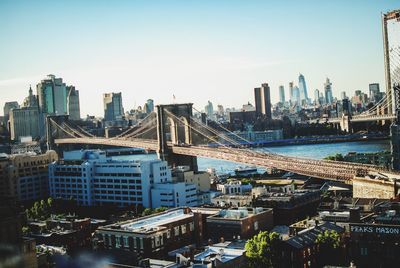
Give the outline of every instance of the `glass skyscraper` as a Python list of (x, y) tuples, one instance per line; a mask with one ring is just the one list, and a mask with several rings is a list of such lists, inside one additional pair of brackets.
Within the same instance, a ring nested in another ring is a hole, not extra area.
[(300, 97), (300, 101), (301, 101), (305, 100), (307, 104), (308, 103), (308, 99), (307, 88), (304, 76), (301, 74), (299, 74), (299, 87)]

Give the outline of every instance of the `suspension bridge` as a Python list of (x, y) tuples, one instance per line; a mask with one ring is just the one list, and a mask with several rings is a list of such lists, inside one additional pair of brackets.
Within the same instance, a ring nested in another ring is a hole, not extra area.
[[(86, 145), (102, 145), (138, 148), (157, 151), (161, 159), (168, 161), (171, 166), (188, 165), (193, 169), (197, 170), (197, 157), (206, 157), (268, 168), (274, 168), (308, 176), (351, 183), (354, 176), (365, 176), (369, 174), (385, 174), (385, 176), (399, 176), (400, 173), (378, 166), (354, 163), (312, 159), (306, 158), (281, 155), (266, 151), (251, 150), (245, 145), (251, 143), (217, 123), (215, 128), (193, 116), (193, 108), (191, 103), (185, 104), (157, 105), (157, 111), (150, 114), (136, 125), (127, 129), (119, 135), (111, 138), (96, 137), (68, 120), (67, 117), (48, 117), (47, 130), (49, 138), (48, 145), (50, 149), (55, 149), (60, 146), (75, 144)], [(217, 145), (209, 146), (210, 142)]]

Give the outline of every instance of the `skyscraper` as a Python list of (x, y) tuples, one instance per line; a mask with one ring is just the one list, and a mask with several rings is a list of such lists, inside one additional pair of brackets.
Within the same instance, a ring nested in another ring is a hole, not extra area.
[(80, 120), (80, 108), (79, 95), (79, 91), (74, 88), (76, 87), (72, 86), (67, 86), (67, 110), (69, 115), (69, 119), (74, 120)]
[(272, 119), (271, 110), (271, 109), (270, 88), (268, 84), (269, 83), (264, 83), (260, 86), (262, 87), (256, 88), (254, 89), (255, 99), (256, 113), (259, 115), (264, 115), (268, 119)]
[(293, 92), (293, 98), (295, 103), (297, 103), (297, 105), (301, 105), (300, 91), (299, 87), (295, 86), (294, 85)]
[(207, 105), (205, 107), (205, 112), (208, 118), (213, 119), (214, 119), (214, 114), (213, 105), (211, 101), (208, 101)]
[(315, 89), (314, 92), (314, 101), (317, 105), (318, 103), (319, 105), (320, 93), (318, 89)]
[(40, 136), (39, 129), (39, 113), (37, 107), (21, 107), (23, 108), (12, 109), (9, 114), (10, 128), (11, 140), (15, 141), (20, 140), (21, 137), (26, 136), (30, 136), (35, 139)]
[(39, 103), (40, 112), (43, 114), (63, 115), (67, 114), (67, 95), (66, 84), (62, 82), (62, 78), (57, 78), (53, 75), (48, 75), (46, 79), (42, 80), (37, 86), (37, 92)]
[(4, 105), (3, 111), (4, 113), (4, 122), (6, 126), (9, 119), (9, 114), (11, 110), (12, 109), (16, 109), (20, 107), (17, 101), (14, 101), (10, 102), (6, 102)]
[(300, 97), (300, 101), (306, 100), (304, 101), (307, 103), (308, 103), (308, 99), (307, 88), (304, 76), (301, 74), (299, 74), (299, 85)]
[(279, 97), (280, 103), (284, 104), (285, 102), (285, 97), (284, 86), (282, 85), (280, 86), (279, 87)]
[(122, 103), (122, 93), (120, 92), (118, 93), (107, 93), (103, 94), (104, 112), (104, 120), (107, 121), (111, 121), (123, 119), (122, 118), (124, 114), (124, 111)]
[(347, 99), (346, 93), (347, 92), (343, 91), (341, 93), (341, 98), (342, 100)]
[(374, 102), (377, 101), (377, 98), (380, 91), (379, 83), (371, 83), (373, 84), (369, 84), (369, 96), (370, 100)]
[(146, 102), (146, 111), (145, 109), (146, 114), (148, 114), (154, 111), (154, 103), (153, 99), (148, 99)]
[(293, 82), (289, 82), (289, 100), (292, 102), (294, 102), (293, 93)]
[(324, 85), (325, 96), (325, 100), (326, 104), (332, 104), (333, 100), (332, 89), (332, 84), (329, 79), (330, 78), (326, 78), (326, 81)]

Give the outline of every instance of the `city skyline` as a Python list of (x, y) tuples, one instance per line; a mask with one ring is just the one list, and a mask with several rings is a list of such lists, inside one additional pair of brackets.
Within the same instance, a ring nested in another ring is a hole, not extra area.
[[(367, 91), (370, 83), (384, 84), (383, 55), (380, 13), (395, 8), (395, 1), (365, 5), (360, 1), (343, 4), (340, 8), (331, 3), (313, 3), (301, 4), (297, 2), (245, 4), (238, 2), (218, 2), (194, 2), (186, 3), (175, 1), (165, 4), (157, 1), (152, 4), (121, 2), (110, 7), (104, 2), (71, 3), (62, 5), (55, 3), (50, 6), (45, 1), (33, 6), (28, 2), (11, 3), (6, 1), (0, 4), (0, 13), (4, 21), (0, 32), (9, 42), (0, 44), (0, 54), (3, 60), (0, 66), (0, 77), (1, 107), (8, 101), (22, 102), (31, 84), (35, 90), (36, 85), (50, 73), (62, 78), (66, 84), (75, 86), (81, 97), (81, 116), (88, 114), (100, 116), (104, 113), (102, 106), (102, 94), (108, 92), (123, 92), (123, 105), (128, 110), (143, 104), (151, 97), (155, 103), (172, 103), (174, 94), (177, 102), (195, 102), (195, 107), (202, 107), (209, 101), (229, 107), (239, 107), (248, 101), (253, 102), (252, 89), (263, 82), (270, 84), (272, 102), (277, 103), (279, 94), (279, 85), (286, 85), (300, 73), (304, 74), (309, 92), (319, 89), (321, 93), (326, 76), (331, 79), (334, 98), (344, 91), (350, 96), (357, 90)], [(301, 21), (288, 19), (284, 21), (281, 17), (298, 11), (314, 15)], [(35, 37), (50, 30), (54, 33), (54, 38), (40, 43)], [(108, 8), (113, 8), (109, 20), (101, 21), (102, 17), (108, 15)], [(333, 16), (326, 21), (324, 10), (329, 10)], [(51, 19), (55, 22), (49, 26), (46, 19)], [(53, 16), (53, 10), (60, 11)], [(150, 16), (158, 17), (151, 21)]]

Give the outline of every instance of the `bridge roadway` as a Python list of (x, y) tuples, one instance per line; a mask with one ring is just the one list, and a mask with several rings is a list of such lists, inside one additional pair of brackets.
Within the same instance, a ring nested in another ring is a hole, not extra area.
[[(172, 146), (173, 153), (186, 155), (213, 158), (269, 168), (275, 168), (300, 174), (325, 179), (344, 181), (350, 183), (355, 175), (364, 176), (371, 172), (376, 173), (383, 173), (387, 175), (395, 175), (399, 177), (400, 173), (389, 170), (379, 166), (355, 163), (312, 159), (287, 156), (271, 153), (259, 152), (251, 150), (238, 148), (195, 146)], [(149, 150), (157, 150), (158, 145), (156, 140), (144, 139), (133, 139), (79, 138), (70, 138), (66, 139), (56, 139), (55, 144), (86, 144), (107, 145), (125, 147), (141, 148)]]
[[(377, 121), (388, 120), (392, 120), (396, 119), (396, 116), (394, 115), (356, 115), (350, 118), (350, 122), (360, 122)], [(318, 118), (320, 119), (315, 119), (309, 120), (309, 123), (318, 123), (316, 122), (325, 123), (340, 123), (341, 119), (342, 118)]]

